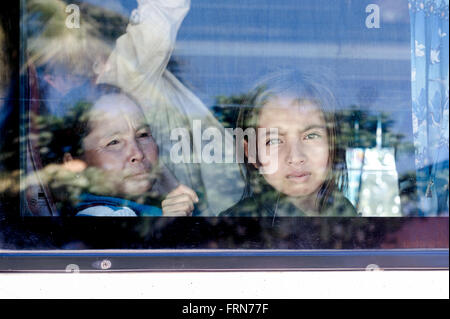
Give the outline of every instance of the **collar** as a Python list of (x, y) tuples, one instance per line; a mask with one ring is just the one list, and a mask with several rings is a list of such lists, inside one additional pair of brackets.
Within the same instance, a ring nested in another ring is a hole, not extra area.
[(104, 196), (100, 196), (87, 193), (83, 193), (80, 197), (80, 203), (75, 206), (75, 211), (78, 212), (90, 207), (97, 206), (120, 207), (127, 207), (134, 211), (137, 215), (142, 217), (149, 216), (162, 216), (162, 212), (160, 208), (155, 206), (145, 205), (132, 201), (121, 198), (112, 197)]

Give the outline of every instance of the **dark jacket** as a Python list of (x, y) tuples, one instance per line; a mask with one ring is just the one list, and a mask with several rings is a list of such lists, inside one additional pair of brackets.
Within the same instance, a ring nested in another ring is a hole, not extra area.
[[(260, 179), (259, 182), (261, 186), (259, 191), (251, 191), (251, 194), (243, 198), (235, 205), (220, 214), (221, 217), (299, 217), (307, 215), (288, 200), (286, 196), (279, 193), (272, 187)], [(328, 200), (325, 204), (324, 208), (320, 214), (320, 217), (355, 217), (359, 216), (353, 205), (343, 194), (336, 191)]]

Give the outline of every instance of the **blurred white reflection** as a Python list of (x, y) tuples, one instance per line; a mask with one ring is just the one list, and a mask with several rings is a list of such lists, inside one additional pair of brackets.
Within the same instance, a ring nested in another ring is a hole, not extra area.
[(401, 206), (399, 194), (398, 179), (398, 175), (395, 163), (395, 150), (392, 148), (377, 148), (356, 148), (347, 150), (347, 162), (349, 174), (349, 184), (348, 197), (351, 202), (357, 207), (357, 211), (362, 213), (362, 216), (373, 217), (383, 216), (384, 217), (394, 217), (401, 216)]

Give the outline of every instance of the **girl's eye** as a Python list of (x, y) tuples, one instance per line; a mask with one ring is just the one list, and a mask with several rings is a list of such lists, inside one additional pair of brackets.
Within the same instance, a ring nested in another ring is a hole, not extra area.
[(269, 139), (266, 143), (266, 145), (277, 145), (282, 143), (281, 139), (277, 139), (278, 138), (274, 139)]
[(115, 139), (111, 141), (106, 145), (107, 147), (119, 144), (119, 140)]
[(309, 140), (319, 138), (321, 137), (321, 135), (317, 133), (311, 133), (307, 135), (306, 135), (305, 139)]

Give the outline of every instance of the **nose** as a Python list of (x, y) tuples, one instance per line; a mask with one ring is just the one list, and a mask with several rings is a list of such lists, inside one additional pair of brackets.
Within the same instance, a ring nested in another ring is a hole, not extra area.
[(305, 163), (307, 158), (305, 152), (304, 144), (303, 146), (301, 143), (297, 142), (292, 144), (291, 145), (287, 159), (288, 164), (293, 165), (301, 165)]
[(138, 163), (142, 161), (144, 157), (144, 154), (139, 145), (135, 140), (131, 140), (129, 144), (129, 161), (132, 163)]

